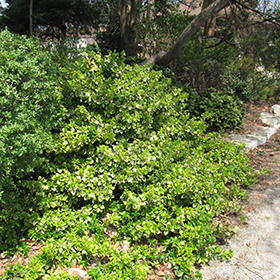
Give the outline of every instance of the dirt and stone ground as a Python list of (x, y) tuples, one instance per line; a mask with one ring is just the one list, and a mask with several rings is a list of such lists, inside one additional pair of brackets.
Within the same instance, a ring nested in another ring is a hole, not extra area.
[[(236, 234), (232, 239), (228, 240), (223, 247), (227, 249), (231, 249), (234, 253), (234, 258), (229, 261), (222, 262), (218, 260), (212, 261), (208, 264), (202, 267), (201, 272), (203, 276), (203, 280), (214, 280), (239, 279), (245, 280), (249, 279), (256, 280), (280, 280), (280, 128), (265, 144), (248, 152), (251, 161), (251, 165), (257, 170), (270, 169), (269, 173), (258, 178), (258, 182), (248, 188), (248, 196), (245, 202), (245, 206), (241, 212), (246, 218), (244, 222), (240, 224), (237, 220), (232, 222), (236, 224)], [(269, 112), (271, 104), (249, 104), (247, 110), (247, 118), (244, 122), (243, 130), (238, 133), (248, 133), (256, 125), (262, 125), (257, 118), (261, 112)]]
[[(237, 218), (232, 217), (231, 223), (236, 226), (237, 234), (231, 239), (226, 241), (224, 248), (233, 250), (234, 254), (234, 258), (230, 261), (212, 261), (200, 269), (203, 276), (203, 280), (225, 279), (280, 280), (280, 127), (277, 132), (265, 144), (254, 149), (248, 152), (252, 166), (257, 170), (270, 169), (270, 173), (259, 177), (258, 182), (248, 188), (248, 195), (242, 213), (246, 218), (243, 223)], [(246, 104), (247, 115), (240, 130), (234, 131), (229, 131), (227, 133), (248, 134), (258, 126), (264, 126), (259, 117), (262, 112), (268, 112), (273, 104), (266, 102)], [(4, 276), (4, 268), (7, 268), (9, 264), (19, 263), (24, 264), (33, 256), (40, 253), (42, 244), (30, 243), (31, 248), (27, 257), (24, 258), (20, 255), (6, 257), (0, 254), (0, 276)], [(165, 268), (157, 267), (153, 271), (149, 278), (154, 280), (165, 279), (166, 274)], [(71, 276), (78, 275), (82, 280), (90, 279), (86, 276), (82, 275), (83, 270), (77, 265), (73, 265)], [(171, 269), (169, 276), (173, 277)]]

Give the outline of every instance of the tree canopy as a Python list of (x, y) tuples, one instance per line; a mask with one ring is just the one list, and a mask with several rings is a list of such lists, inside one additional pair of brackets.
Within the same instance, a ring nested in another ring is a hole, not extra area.
[(3, 9), (3, 12), (1, 18), (1, 26), (8, 26), (11, 31), (20, 34), (29, 34), (30, 30), (30, 4), (33, 3), (32, 19), (35, 31), (37, 31), (37, 35), (45, 35), (55, 37), (59, 37), (76, 28), (84, 26), (92, 27), (96, 27), (96, 19), (99, 12), (97, 5), (92, 5), (91, 1), (87, 0), (32, 0), (34, 1), (26, 0), (7, 0), (7, 7)]
[[(160, 45), (157, 52), (151, 52), (141, 53), (145, 44), (149, 41), (151, 46), (159, 44), (157, 32), (161, 32), (159, 18), (163, 21), (170, 15), (174, 18), (182, 11), (175, 6), (179, 3), (187, 1), (159, 0), (150, 0), (146, 1), (136, 0), (56, 0), (7, 0), (7, 6), (3, 11), (0, 23), (4, 26), (8, 26), (11, 31), (22, 34), (31, 34), (32, 23), (37, 34), (58, 37), (78, 28), (92, 28), (99, 32), (97, 36), (102, 49), (125, 51), (128, 56), (150, 56), (144, 63), (168, 64), (178, 58), (191, 39), (203, 27), (204, 31), (202, 37), (221, 40), (219, 35), (223, 35), (223, 42), (229, 42), (235, 31), (246, 27), (249, 19), (251, 24), (256, 24), (256, 18), (259, 22), (270, 22), (277, 25), (279, 21), (276, 3), (264, 3), (260, 1), (240, 1), (220, 0), (212, 1), (204, 0), (202, 4), (202, 10), (193, 20), (189, 20), (188, 23), (174, 41), (166, 45), (167, 49)], [(223, 19), (217, 21), (217, 13), (227, 7), (222, 14)], [(182, 27), (169, 25), (167, 19), (166, 24), (170, 30)], [(185, 17), (191, 18), (188, 13), (184, 13)], [(214, 28), (220, 24), (219, 29)]]

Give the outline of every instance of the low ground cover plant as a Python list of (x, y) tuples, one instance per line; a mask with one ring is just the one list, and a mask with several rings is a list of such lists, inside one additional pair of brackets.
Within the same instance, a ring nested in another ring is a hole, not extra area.
[[(50, 129), (51, 145), (42, 146), (42, 152), (35, 150), (36, 157), (44, 156), (45, 160), (31, 172), (20, 178), (13, 176), (14, 191), (3, 185), (4, 196), (0, 208), (1, 250), (7, 254), (12, 247), (21, 246), (19, 241), (22, 237), (44, 243), (41, 252), (24, 265), (14, 265), (7, 270), (4, 279), (72, 279), (66, 271), (74, 262), (83, 267), (93, 279), (146, 279), (158, 265), (166, 267), (166, 278), (187, 279), (200, 278), (197, 266), (215, 257), (229, 258), (233, 253), (220, 249), (220, 243), (234, 232), (226, 222), (225, 215), (240, 211), (240, 200), (246, 196), (245, 187), (254, 182), (255, 177), (243, 148), (227, 142), (216, 133), (204, 134), (208, 126), (199, 118), (191, 118), (187, 109), (189, 93), (172, 85), (172, 80), (148, 66), (126, 65), (124, 55), (115, 53), (104, 56), (94, 52), (89, 52), (77, 57), (76, 64), (64, 64), (64, 68), (57, 66), (57, 89), (60, 94), (55, 106), (59, 105), (49, 120), (58, 120), (58, 125)], [(21, 209), (6, 202), (8, 198), (21, 198)], [(32, 105), (34, 92), (29, 90), (24, 96)], [(1, 97), (5, 98), (6, 92), (2, 89)], [(50, 59), (53, 53), (45, 51)], [(5, 31), (8, 37), (15, 36)]]

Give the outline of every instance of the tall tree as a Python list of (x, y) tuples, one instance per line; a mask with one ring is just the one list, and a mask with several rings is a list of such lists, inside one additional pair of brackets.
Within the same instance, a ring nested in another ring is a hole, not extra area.
[[(217, 17), (217, 14), (215, 14), (208, 19), (207, 20), (204, 26), (204, 31), (203, 36), (209, 38), (213, 36), (214, 36), (215, 30), (216, 21)], [(202, 6), (202, 10), (206, 9), (206, 8), (214, 2), (214, 0), (204, 0)]]
[(12, 32), (23, 34), (30, 34), (34, 32), (34, 28), (37, 27), (37, 30), (49, 36), (55, 36), (59, 37), (63, 34), (65, 37), (67, 30), (84, 25), (94, 25), (95, 21), (95, 17), (98, 13), (98, 7), (92, 5), (90, 0), (7, 0), (7, 7), (3, 9), (3, 14), (1, 17), (2, 26), (8, 26)]
[(230, 0), (216, 0), (216, 1), (203, 10), (201, 12), (184, 30), (172, 48), (168, 51), (162, 51), (144, 61), (142, 64), (153, 63), (161, 65), (166, 65), (178, 58), (187, 44), (190, 40), (193, 35), (203, 26), (209, 18), (217, 13), (226, 6), (230, 4)]
[(140, 23), (140, 13), (142, 0), (118, 0), (117, 4), (119, 17), (120, 21), (120, 27), (121, 45), (124, 50), (128, 56), (135, 56), (137, 53), (138, 41), (137, 39), (138, 37), (136, 25)]
[[(178, 58), (192, 37), (201, 27), (206, 26), (207, 28), (207, 21), (212, 18), (215, 18), (215, 15), (224, 8), (230, 5), (235, 6), (235, 10), (237, 9), (242, 15), (242, 19), (253, 24), (265, 22), (269, 22), (280, 25), (280, 18), (271, 13), (266, 14), (262, 12), (258, 9), (258, 2), (252, 1), (247, 2), (235, 0), (217, 0), (202, 10), (191, 22), (184, 30), (174, 45), (167, 51), (161, 51), (149, 58), (144, 61), (142, 65), (149, 63), (153, 63), (161, 65), (166, 65)], [(211, 0), (205, 0), (205, 7)], [(208, 34), (212, 28), (208, 28)]]
[(13, 32), (21, 34), (25, 34), (28, 35), (29, 33), (29, 10), (30, 4), (29, 0), (6, 0), (7, 6), (4, 8), (0, 17), (0, 24), (2, 29), (6, 26)]
[(32, 37), (33, 33), (33, 0), (30, 0), (29, 13), (29, 29), (30, 37)]

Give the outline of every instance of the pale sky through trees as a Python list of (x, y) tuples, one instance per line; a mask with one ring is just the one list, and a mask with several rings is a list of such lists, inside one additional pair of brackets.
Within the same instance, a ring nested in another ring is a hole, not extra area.
[(6, 0), (0, 0), (1, 6), (4, 7), (7, 5), (5, 1)]

